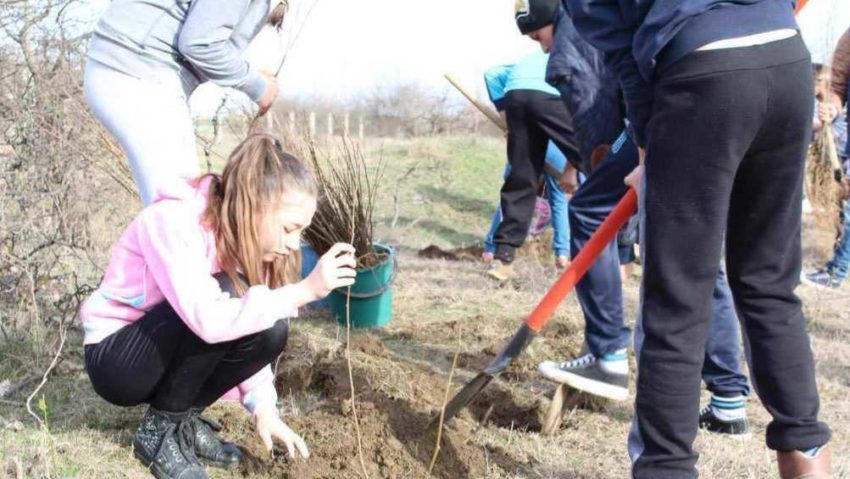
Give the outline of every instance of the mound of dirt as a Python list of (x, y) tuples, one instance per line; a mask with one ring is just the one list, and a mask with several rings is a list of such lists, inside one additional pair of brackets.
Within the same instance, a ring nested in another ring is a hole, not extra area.
[[(428, 469), (436, 446), (437, 428), (433, 426), (443, 402), (448, 372), (442, 374), (425, 364), (400, 361), (375, 333), (358, 333), (351, 336), (355, 403), (351, 399), (351, 385), (344, 344), (312, 341), (296, 334), (279, 365), (276, 383), (284, 405), (285, 422), (307, 442), (311, 455), (308, 460), (291, 460), (282, 446), (277, 446), (274, 455), (269, 455), (256, 438), (252, 425), (236, 410), (227, 412), (219, 420), (227, 429), (227, 435), (243, 445), (246, 458), (239, 472), (246, 477), (303, 478), (361, 478), (363, 474), (358, 454), (358, 442), (354, 419), (356, 414), (359, 424), (363, 462), (370, 478), (428, 477)], [(483, 477), (495, 467), (511, 474), (530, 470), (533, 466), (528, 459), (497, 448), (479, 446), (473, 439), (481, 424), (522, 431), (540, 431), (545, 411), (540, 400), (524, 388), (512, 388), (509, 383), (495, 381), (482, 394), (475, 403), (444, 425), (438, 458), (431, 476), (441, 478)], [(461, 355), (459, 368), (477, 370), (492, 359), (499, 346), (490, 346), (476, 353)], [(457, 391), (460, 381), (456, 379), (451, 391)], [(522, 371), (528, 366), (518, 361)]]
[[(436, 441), (436, 429), (429, 426), (442, 402), (446, 380), (430, 371), (407, 364), (392, 363), (386, 358), (387, 351), (377, 337), (366, 334), (352, 337), (352, 350), (369, 355), (369, 362), (356, 361), (352, 373), (356, 390), (356, 411), (359, 421), (365, 467), (370, 477), (390, 478), (409, 477), (426, 477)], [(287, 478), (333, 478), (362, 477), (350, 392), (349, 376), (343, 347), (332, 351), (299, 358), (280, 364), (279, 383), (288, 385), (283, 394), (311, 394), (319, 396), (319, 403), (310, 413), (286, 418), (287, 424), (304, 437), (311, 451), (310, 460), (289, 460), (284, 451), (276, 451), (274, 458), (268, 456), (257, 441), (251, 441), (245, 451), (247, 458), (241, 470), (242, 474)], [(469, 441), (473, 424), (458, 419), (446, 425), (442, 434), (441, 451), (432, 476), (446, 478), (481, 477), (487, 469), (487, 451)], [(381, 371), (384, 366), (400, 369), (398, 376), (415, 385), (415, 394), (395, 394), (386, 385), (389, 375)], [(225, 418), (224, 422), (240, 427)]]
[[(356, 395), (357, 416), (359, 420), (365, 466), (370, 477), (394, 478), (399, 477), (426, 477), (436, 441), (436, 431), (428, 426), (435, 414), (434, 407), (442, 396), (443, 379), (418, 370), (405, 371), (410, 381), (415, 381), (434, 394), (407, 399), (395, 398), (381, 390), (381, 377), (355, 365), (353, 372)], [(255, 443), (245, 451), (248, 458), (241, 471), (246, 475), (258, 474), (288, 478), (322, 478), (361, 477), (354, 418), (351, 403), (348, 371), (343, 351), (313, 365), (311, 372), (287, 373), (288, 377), (312, 377), (308, 389), (321, 395), (322, 403), (307, 415), (286, 418), (287, 424), (302, 435), (309, 446), (311, 455), (309, 461), (288, 459), (281, 450), (272, 459)], [(436, 477), (455, 478), (482, 475), (486, 468), (485, 451), (466, 440), (473, 434), (468, 424), (457, 420), (443, 430), (440, 456), (432, 472)]]
[(380, 338), (377, 337), (371, 334), (363, 333), (352, 333), (351, 340), (351, 350), (354, 351), (377, 357), (387, 357), (387, 351)]
[[(457, 248), (449, 250), (445, 250), (437, 246), (432, 244), (418, 251), (417, 256), (428, 259), (436, 259), (452, 261), (466, 261), (475, 262), (480, 261), (484, 250), (483, 246), (477, 245)], [(551, 232), (547, 232), (542, 235), (528, 238), (524, 244), (517, 251), (517, 257), (531, 259), (544, 262), (548, 262), (552, 261), (554, 252), (551, 246), (552, 238)]]
[(439, 259), (453, 261), (479, 261), (484, 250), (482, 246), (473, 246), (458, 248), (451, 250), (445, 250), (435, 245), (431, 245), (419, 251), (418, 256), (423, 258), (432, 259)]

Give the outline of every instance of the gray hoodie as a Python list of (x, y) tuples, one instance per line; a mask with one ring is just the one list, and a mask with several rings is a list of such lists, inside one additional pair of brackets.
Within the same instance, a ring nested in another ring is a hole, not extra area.
[(261, 98), (267, 86), (267, 80), (242, 57), (245, 49), (266, 23), (270, 10), (270, 0), (113, 0), (97, 24), (88, 51), (88, 58), (133, 77), (165, 83), (190, 93), (200, 82), (209, 81), (221, 86), (239, 89), (255, 102)]

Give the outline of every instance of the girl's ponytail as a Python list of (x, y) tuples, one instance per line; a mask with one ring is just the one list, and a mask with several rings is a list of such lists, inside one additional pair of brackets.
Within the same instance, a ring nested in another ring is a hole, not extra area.
[(283, 150), (280, 142), (270, 134), (252, 134), (237, 147), (231, 155), (221, 175), (213, 175), (208, 194), (208, 205), (205, 215), (205, 223), (214, 231), (219, 265), (223, 271), (231, 277), (239, 292), (243, 292), (242, 282), (237, 280), (241, 275), (249, 286), (264, 284), (273, 288), (290, 282), (297, 275), (287, 270), (298, 267), (297, 261), (286, 262), (280, 259), (264, 264), (259, 243), (264, 215), (272, 213), (270, 209), (280, 202), (287, 192), (296, 191), (313, 196), (318, 196), (318, 186), (310, 170), (298, 159)]

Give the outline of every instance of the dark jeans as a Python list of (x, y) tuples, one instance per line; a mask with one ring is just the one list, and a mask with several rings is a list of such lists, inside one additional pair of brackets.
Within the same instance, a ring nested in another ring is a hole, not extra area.
[(626, 265), (636, 262), (635, 245), (637, 243), (639, 219), (637, 213), (631, 217), (626, 225), (618, 232), (617, 240), (620, 265)]
[(648, 128), (641, 230), (642, 261), (644, 269), (640, 322), (636, 336), (638, 371), (635, 423), (629, 440), (635, 478), (696, 478), (696, 454), (692, 448), (698, 426), (700, 378), (711, 321), (712, 297), (725, 230), (727, 271), (735, 305), (748, 342), (754, 387), (773, 419), (767, 429), (767, 446), (780, 450), (804, 449), (824, 445), (830, 438), (829, 428), (817, 419), (819, 404), (814, 372), (814, 363), (799, 299), (794, 295), (801, 267), (801, 198), (805, 155), (811, 132), (812, 75), (809, 53), (799, 37), (759, 46), (693, 53), (655, 74), (654, 109)]
[(749, 395), (750, 391), (749, 385), (746, 377), (743, 373), (740, 348), (740, 328), (734, 308), (733, 296), (724, 272), (721, 268), (717, 274), (712, 299), (711, 320), (702, 369), (702, 378), (708, 390), (715, 394), (722, 396)]
[(505, 96), (505, 110), (508, 127), (507, 151), (510, 169), (501, 190), (501, 210), (503, 218), (494, 236), (496, 251), (494, 257), (506, 263), (513, 262), (515, 251), (524, 243), (533, 214), (537, 188), (543, 173), (547, 146), (550, 140), (564, 153), (569, 161), (577, 162), (578, 152), (569, 112), (558, 96), (533, 90), (511, 90)]
[[(585, 338), (589, 351), (598, 358), (628, 346), (631, 340), (631, 333), (624, 320), (622, 286), (619, 267), (620, 261), (617, 241), (612, 241), (604, 249), (576, 287), (576, 294), (585, 316)], [(623, 180), (638, 164), (637, 147), (624, 133), (613, 145), (609, 153), (586, 178), (570, 201), (569, 217), (571, 236), (571, 254), (574, 258), (628, 190)]]
[(835, 245), (833, 258), (827, 263), (826, 267), (829, 273), (837, 279), (842, 281), (847, 279), (850, 268), (850, 200), (844, 202), (843, 207), (842, 230), (840, 236)]
[[(631, 340), (631, 332), (624, 321), (622, 287), (619, 265), (622, 261), (619, 241), (612, 241), (603, 251), (576, 287), (576, 293), (585, 317), (585, 338), (589, 351), (599, 358), (627, 347)], [(569, 212), (571, 232), (571, 252), (574, 258), (627, 191), (622, 179), (638, 165), (637, 148), (625, 133), (613, 145), (610, 153), (587, 178), (571, 200), (571, 208)], [(718, 270), (715, 284), (710, 333), (707, 342), (702, 376), (709, 390), (718, 394), (750, 394), (746, 377), (742, 374), (739, 330), (729, 287), (723, 272)]]
[[(132, 406), (145, 403), (164, 411), (183, 412), (192, 407), (205, 408), (213, 403), (224, 394), (274, 361), (287, 344), (289, 319), (280, 320), (270, 329), (229, 342), (210, 344), (204, 342), (188, 328), (168, 303), (164, 302), (155, 307), (138, 320), (97, 343), (85, 347), (86, 368), (95, 391), (108, 402), (120, 406)], [(221, 278), (222, 288), (231, 291), (229, 279)]]

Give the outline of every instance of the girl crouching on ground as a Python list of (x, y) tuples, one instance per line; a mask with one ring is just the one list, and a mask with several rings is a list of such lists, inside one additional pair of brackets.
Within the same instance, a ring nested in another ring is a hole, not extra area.
[(299, 248), (301, 233), (310, 223), (316, 208), (317, 184), (302, 162), (282, 151), (279, 142), (267, 135), (253, 135), (235, 149), (222, 175), (207, 175), (164, 194), (135, 218), (117, 242), (102, 284), (85, 303), (80, 314), (85, 332), (86, 369), (96, 393), (118, 406), (150, 405), (133, 440), (134, 455), (158, 478), (196, 479), (208, 477), (200, 461), (216, 466), (235, 466), (242, 458), (238, 448), (217, 438), (212, 425), (199, 414), (231, 389), (253, 417), (256, 430), (268, 450), (274, 440), (284, 443), (291, 456), (309, 457), (305, 442), (280, 420), (270, 364), (282, 352), (287, 340), (289, 319), (297, 314), (297, 308), (326, 296), (333, 289), (350, 285), (354, 282), (354, 248), (347, 244), (337, 244), (323, 258), (304, 281), (286, 285), (285, 277)]

